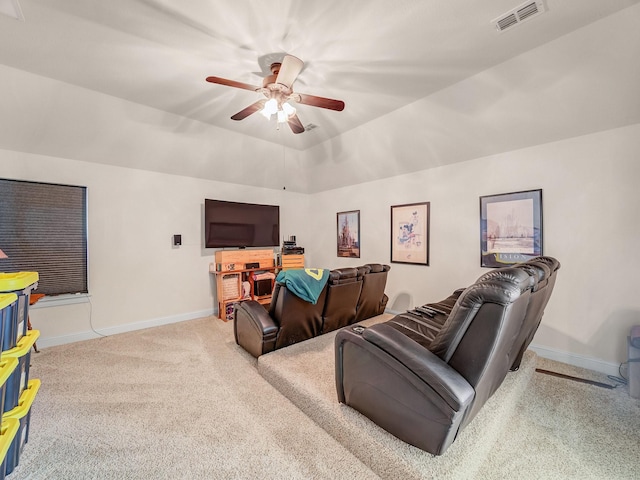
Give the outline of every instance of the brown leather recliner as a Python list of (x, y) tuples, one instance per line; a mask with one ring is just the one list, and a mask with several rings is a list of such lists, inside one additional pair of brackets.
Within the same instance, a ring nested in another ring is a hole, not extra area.
[(478, 281), (460, 293), (443, 325), (437, 328), (427, 322), (438, 313), (433, 310), (398, 316), (387, 322), (366, 328), (357, 325), (338, 331), (335, 340), (335, 367), (336, 385), (339, 401), (354, 408), (403, 441), (436, 455), (444, 453), (461, 431), (475, 416), (487, 400), (500, 386), (513, 363), (514, 345), (520, 335), (535, 279), (522, 268), (503, 268), (500, 273)]
[[(511, 367), (512, 372), (518, 370), (524, 354), (531, 342), (540, 324), (546, 306), (553, 290), (557, 271), (560, 267), (559, 261), (553, 257), (539, 256), (522, 263), (513, 265), (514, 268), (521, 268), (534, 278), (531, 297), (527, 309), (522, 328), (510, 354), (515, 359)], [(439, 331), (447, 319), (458, 298), (465, 289), (458, 289), (445, 299), (434, 303), (429, 303), (400, 315), (400, 317), (416, 318), (423, 322), (425, 328), (425, 332), (433, 338)], [(492, 278), (500, 278), (502, 269), (495, 269), (479, 277), (477, 281), (481, 281)]]
[(344, 268), (336, 270), (331, 270), (327, 287), (327, 295), (323, 313), (323, 322), (322, 333), (326, 333), (348, 325), (354, 322), (359, 299), (363, 289), (363, 278), (364, 272), (358, 268)]
[(550, 298), (555, 284), (557, 272), (561, 266), (559, 261), (553, 257), (545, 256), (540, 256), (523, 263), (514, 266), (517, 268), (522, 268), (528, 271), (536, 279), (522, 329), (514, 347), (516, 353), (514, 356), (514, 362), (511, 368), (512, 371), (518, 370), (523, 356), (532, 341), (539, 326), (546, 306)]
[[(365, 305), (360, 320), (383, 313), (387, 300), (384, 290), (389, 266), (383, 266), (372, 268), (371, 264), (364, 267), (335, 269), (330, 271), (328, 282), (315, 305), (307, 302), (294, 295), (284, 284), (276, 282), (270, 305), (268, 311), (255, 301), (245, 301), (237, 305), (234, 314), (234, 331), (236, 343), (241, 346), (255, 357), (351, 324), (356, 321), (359, 305)], [(367, 275), (375, 275), (375, 281), (365, 282)], [(371, 287), (364, 292), (362, 287), (366, 284)], [(366, 294), (366, 301), (359, 301)]]
[(383, 313), (389, 298), (384, 292), (386, 284), (388, 271), (390, 270), (390, 265), (374, 264), (367, 264), (358, 268), (362, 272), (363, 282), (362, 293), (359, 298), (357, 306), (356, 321), (361, 321)]

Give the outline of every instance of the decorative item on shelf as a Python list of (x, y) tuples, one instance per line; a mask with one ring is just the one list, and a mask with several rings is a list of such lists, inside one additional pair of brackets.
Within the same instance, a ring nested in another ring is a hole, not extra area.
[(233, 320), (234, 309), (235, 307), (235, 303), (227, 303), (226, 306), (225, 310), (225, 314), (226, 320)]
[(242, 281), (242, 299), (246, 299), (250, 298), (251, 293), (251, 289), (250, 282), (246, 281)]
[(222, 294), (222, 300), (226, 300), (238, 298), (240, 296), (239, 285), (238, 287), (239, 274), (234, 274), (232, 275), (226, 275), (222, 280), (222, 287), (223, 285)]

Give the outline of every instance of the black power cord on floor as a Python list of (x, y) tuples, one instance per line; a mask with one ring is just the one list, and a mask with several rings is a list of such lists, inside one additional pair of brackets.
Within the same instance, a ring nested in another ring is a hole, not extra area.
[(617, 387), (623, 385), (627, 385), (628, 383), (628, 379), (624, 377), (622, 373), (622, 369), (623, 365), (628, 365), (629, 361), (621, 363), (620, 363), (618, 371), (619, 371), (620, 376), (608, 375), (609, 379), (618, 383)]
[(604, 383), (586, 379), (572, 376), (560, 373), (542, 369), (535, 368), (536, 372), (554, 376), (578, 382), (596, 386), (608, 389), (612, 389), (617, 388), (617, 385), (611, 385)]

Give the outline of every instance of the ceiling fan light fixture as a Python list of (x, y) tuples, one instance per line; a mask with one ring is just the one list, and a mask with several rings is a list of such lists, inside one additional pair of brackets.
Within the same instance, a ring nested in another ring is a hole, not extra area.
[(306, 94), (293, 93), (292, 86), (298, 75), (302, 70), (304, 63), (296, 57), (289, 55), (285, 55), (281, 63), (275, 62), (271, 64), (271, 74), (264, 77), (261, 87), (237, 81), (214, 76), (205, 77), (207, 82), (251, 91), (262, 94), (266, 97), (253, 103), (231, 116), (231, 120), (237, 121), (242, 120), (253, 114), (260, 112), (269, 122), (274, 114), (276, 115), (278, 128), (281, 123), (287, 123), (294, 134), (304, 133), (305, 129), (298, 117), (296, 108), (287, 101), (341, 112), (345, 106), (343, 101)]
[(266, 102), (264, 107), (262, 111), (260, 112), (265, 118), (270, 119), (272, 115), (278, 112), (278, 105), (276, 99), (272, 98)]
[(284, 102), (282, 105), (282, 109), (287, 116), (288, 117), (290, 117), (296, 114), (296, 109), (287, 102)]

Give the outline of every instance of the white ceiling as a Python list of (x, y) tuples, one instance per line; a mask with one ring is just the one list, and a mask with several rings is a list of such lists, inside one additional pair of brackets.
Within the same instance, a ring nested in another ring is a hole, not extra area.
[[(252, 137), (303, 152), (385, 116), (564, 35), (639, 2), (635, 0), (546, 0), (547, 12), (507, 32), (497, 34), (490, 21), (520, 4), (521, 0), (298, 0), (188, 0), (20, 0), (25, 22), (0, 15), (0, 64), (173, 114), (188, 121), (204, 122), (230, 133), (230, 139)], [(229, 117), (260, 98), (260, 94), (205, 82), (206, 77), (212, 75), (258, 85), (272, 60), (285, 52), (299, 57), (306, 63), (294, 87), (297, 92), (344, 100), (346, 106), (343, 113), (301, 105), (297, 109), (303, 125), (314, 124), (317, 128), (299, 135), (274, 135), (275, 125), (257, 114), (237, 123)]]

